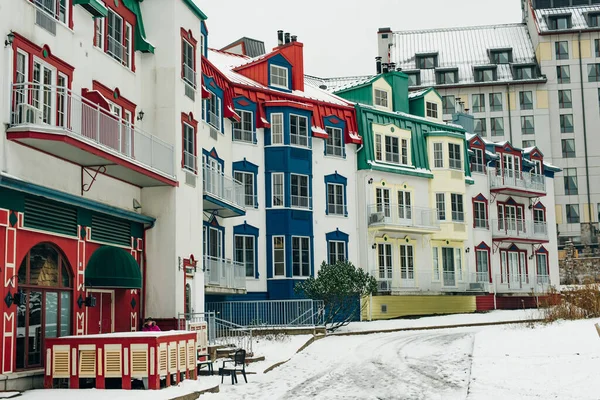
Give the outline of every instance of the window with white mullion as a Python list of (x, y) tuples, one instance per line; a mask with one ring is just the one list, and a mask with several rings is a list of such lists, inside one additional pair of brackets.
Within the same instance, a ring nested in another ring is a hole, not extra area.
[(104, 51), (105, 45), (105, 39), (104, 35), (105, 25), (105, 19), (103, 18), (97, 18), (94, 20), (95, 30), (94, 45)]
[(184, 123), (183, 141), (184, 147), (184, 160), (183, 167), (193, 172), (197, 171), (196, 159), (195, 142), (195, 136), (194, 129), (190, 124)]
[(487, 229), (488, 225), (487, 224), (487, 217), (486, 206), (484, 202), (476, 201), (473, 203), (474, 211), (474, 227)]
[(338, 128), (326, 127), (326, 131), (328, 135), (326, 142), (326, 155), (330, 155), (340, 157), (344, 157), (343, 146), (342, 130)]
[(246, 172), (234, 171), (234, 179), (242, 183), (244, 187), (244, 205), (250, 207), (255, 207), (256, 203), (255, 198), (254, 188), (255, 188), (254, 182), (255, 176), (252, 172)]
[(452, 220), (455, 222), (464, 222), (464, 213), (463, 194), (457, 194), (451, 193), (451, 200)]
[(489, 282), (489, 250), (485, 250), (476, 250), (476, 282)]
[(443, 143), (433, 143), (434, 149), (434, 167), (437, 168), (444, 168), (444, 160), (443, 147)]
[(33, 3), (46, 13), (50, 15), (54, 19), (58, 21), (66, 24), (68, 21), (69, 9), (68, 5), (68, 0), (34, 0)]
[(399, 138), (390, 136), (385, 136), (385, 161), (391, 163), (400, 164), (399, 142)]
[(234, 140), (239, 141), (250, 143), (254, 143), (253, 120), (253, 112), (244, 110), (237, 110), (236, 108), (236, 112), (240, 117), (240, 122), (235, 122), (233, 125), (233, 136)]
[(125, 55), (123, 43), (123, 21), (121, 17), (109, 9), (107, 16), (107, 53), (119, 61), (123, 62)]
[(215, 128), (219, 131), (221, 131), (221, 99), (219, 98), (213, 93), (209, 91), (209, 97), (206, 101), (206, 111), (207, 109), (206, 121)]
[(450, 143), (449, 146), (449, 167), (452, 169), (462, 170), (461, 153), (461, 146), (458, 144), (454, 144)]
[(345, 261), (346, 257), (346, 243), (343, 241), (328, 241), (328, 263), (331, 265), (335, 264), (339, 261), (341, 262)]
[(288, 72), (287, 68), (274, 65), (270, 65), (270, 75), (271, 79), (270, 80), (271, 86), (287, 89), (289, 89)]
[(391, 244), (378, 243), (378, 265), (379, 279), (386, 280), (391, 280), (393, 267), (392, 262), (392, 248)]
[(29, 101), (28, 96), (28, 85), (26, 84), (28, 76), (28, 54), (17, 50), (16, 57), (16, 72), (15, 70), (16, 77), (14, 85), (14, 100), (12, 120), (14, 124), (25, 122), (27, 117), (27, 105)]
[(284, 130), (283, 121), (283, 113), (275, 113), (271, 115), (271, 145), (284, 144), (283, 137), (283, 128)]
[(308, 147), (308, 120), (306, 117), (295, 115), (290, 115), (290, 144), (304, 147)]
[(194, 57), (194, 47), (186, 40), (182, 38), (182, 54), (183, 58), (182, 63), (183, 73), (183, 77), (184, 81), (194, 88), (196, 88), (196, 77)]
[(293, 276), (306, 277), (310, 276), (310, 237), (292, 237), (292, 270)]
[(291, 174), (291, 207), (310, 208), (309, 190), (308, 183), (308, 176), (304, 175)]
[(285, 236), (273, 236), (273, 276), (278, 277), (284, 277), (286, 272), (285, 270), (286, 265), (285, 244)]
[(272, 173), (271, 177), (272, 181), (272, 207), (284, 207), (284, 195), (285, 191), (284, 186), (284, 173)]
[(243, 235), (235, 235), (235, 262), (242, 263), (245, 267), (245, 276), (251, 278), (255, 277), (255, 236)]
[(333, 215), (345, 215), (344, 189), (344, 186), (341, 184), (337, 184), (327, 183), (328, 199), (328, 205), (327, 203), (328, 214)]

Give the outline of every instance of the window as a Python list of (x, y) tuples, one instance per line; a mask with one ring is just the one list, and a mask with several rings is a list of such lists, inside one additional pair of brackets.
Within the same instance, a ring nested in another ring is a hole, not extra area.
[(562, 149), (562, 157), (565, 158), (576, 158), (575, 141), (574, 139), (564, 139), (561, 141)]
[(293, 145), (308, 147), (308, 121), (307, 117), (300, 116), (296, 115), (290, 115), (290, 143)]
[(195, 47), (186, 40), (187, 39), (182, 38), (182, 76), (185, 82), (192, 87), (196, 89), (196, 82), (195, 59)]
[(497, 117), (493, 118), (490, 118), (490, 122), (491, 136), (503, 136), (504, 134), (504, 121), (503, 117)]
[(519, 80), (523, 80), (532, 79), (535, 77), (534, 72), (534, 68), (531, 66), (524, 66), (520, 67), (515, 67), (515, 79)]
[(483, 173), (485, 172), (484, 157), (484, 151), (481, 149), (477, 148), (473, 148), (473, 154), (471, 166), (471, 171), (474, 172)]
[(569, 59), (568, 42), (566, 41), (558, 41), (555, 43), (555, 47), (556, 59), (558, 60)]
[(487, 208), (485, 202), (476, 201), (473, 203), (474, 213), (474, 228), (481, 228), (488, 229)]
[(197, 172), (196, 157), (196, 152), (195, 135), (194, 128), (190, 125), (184, 122), (183, 126), (184, 128), (183, 135), (183, 168), (193, 172)]
[(284, 175), (283, 173), (274, 173), (271, 175), (272, 181), (272, 207), (284, 207)]
[(578, 195), (578, 187), (577, 168), (565, 168), (563, 172), (564, 185), (565, 191), (565, 195)]
[(495, 81), (496, 79), (496, 70), (491, 68), (487, 68), (489, 69), (475, 69), (475, 81), (478, 82), (488, 82)]
[(443, 96), (442, 99), (443, 110), (443, 114), (454, 114), (455, 112), (455, 102), (456, 104), (455, 96), (451, 95), (447, 96)]
[(339, 261), (346, 261), (346, 243), (343, 241), (328, 241), (328, 263), (331, 265), (335, 264)]
[(595, 39), (594, 42), (595, 53), (595, 57), (600, 57), (600, 39)]
[(385, 143), (385, 161), (391, 163), (408, 165), (408, 139), (401, 139), (391, 136), (384, 136), (376, 133), (375, 138), (375, 158), (379, 161), (383, 161), (382, 136), (383, 136)]
[(415, 280), (414, 267), (413, 245), (400, 245), (400, 264), (401, 280)]
[(489, 282), (489, 250), (484, 250), (476, 249), (476, 278), (477, 282)]
[(559, 106), (561, 108), (572, 108), (572, 103), (571, 90), (559, 90), (558, 92)]
[(71, 269), (66, 258), (53, 246), (49, 244), (38, 244), (27, 253), (20, 265), (17, 276), (19, 288), (23, 290), (25, 297), (25, 302), (17, 307), (16, 364), (17, 369), (40, 367), (44, 364), (43, 350), (45, 346), (45, 339), (72, 335), (72, 282)]
[(496, 50), (492, 50), (494, 51), (490, 51), (492, 63), (497, 64), (507, 64), (512, 61), (512, 51), (508, 50), (502, 50), (500, 51)]
[(522, 142), (522, 146), (524, 149), (528, 148), (536, 146), (535, 145), (535, 140), (523, 140)]
[(329, 215), (340, 215), (344, 217), (345, 213), (344, 185), (340, 184), (327, 183), (327, 209)]
[(338, 128), (326, 127), (326, 131), (328, 135), (325, 148), (326, 150), (326, 155), (341, 157), (345, 156), (344, 155), (344, 147), (342, 135), (342, 130)]
[[(382, 135), (376, 133), (375, 138), (375, 159), (379, 161), (383, 161), (382, 144)], [(599, 93), (599, 99), (600, 97), (600, 91)]]
[(221, 99), (213, 93), (209, 91), (209, 96), (206, 100), (206, 120), (208, 123), (219, 131), (221, 131)]
[(530, 91), (519, 92), (520, 109), (523, 110), (532, 110), (533, 108), (533, 93)]
[(591, 82), (599, 82), (600, 80), (600, 64), (588, 64), (588, 81)]
[(490, 109), (492, 111), (501, 111), (503, 110), (502, 99), (502, 93), (490, 93), (489, 95)]
[(271, 86), (285, 89), (289, 89), (288, 70), (287, 68), (274, 65), (270, 65), (270, 84)]
[(100, 18), (95, 20), (95, 37), (94, 42), (95, 46), (103, 50), (109, 55), (119, 62), (124, 66), (128, 68), (132, 68), (132, 35), (133, 29), (131, 25), (123, 20), (121, 16), (115, 13), (112, 9), (108, 8), (108, 13), (106, 18)]
[(308, 176), (304, 175), (291, 174), (291, 203), (292, 207), (309, 208), (310, 205), (308, 181)]
[(474, 121), (474, 133), (483, 137), (485, 137), (487, 134), (486, 118), (475, 118)]
[(550, 284), (550, 279), (548, 271), (548, 254), (539, 252), (536, 255), (536, 261), (537, 283), (540, 284)]
[(297, 276), (306, 277), (310, 276), (310, 238), (306, 237), (292, 237), (292, 268), (293, 276)]
[(521, 118), (521, 122), (522, 134), (533, 134), (535, 133), (535, 129), (534, 118), (533, 116), (522, 116)]
[(562, 114), (564, 115), (560, 115), (560, 125), (561, 133), (570, 133), (574, 132), (573, 119), (573, 115), (571, 114)]
[(391, 280), (393, 276), (393, 268), (392, 261), (393, 257), (392, 248), (391, 244), (385, 244), (379, 243), (377, 247), (378, 249), (378, 261), (379, 279)]
[(589, 13), (588, 16), (588, 26), (591, 27), (596, 27), (600, 26), (600, 14), (596, 13)]
[(462, 170), (463, 169), (461, 161), (461, 146), (458, 144), (449, 143), (449, 167), (452, 169)]
[(486, 109), (485, 104), (485, 94), (476, 94), (472, 95), (472, 111), (475, 112), (485, 112)]
[(417, 72), (413, 73), (406, 73), (408, 77), (408, 85), (411, 86), (419, 86), (420, 84), (420, 72)]
[(286, 265), (285, 256), (285, 236), (273, 236), (273, 275), (276, 277), (280, 277), (285, 276), (285, 263)]
[(443, 143), (435, 143), (433, 144), (434, 148), (434, 167), (437, 168), (444, 168)]
[(395, 137), (385, 136), (385, 161), (387, 162), (399, 164), (399, 139)]
[(236, 108), (236, 112), (240, 117), (240, 122), (233, 122), (233, 139), (236, 141), (241, 141), (249, 143), (254, 143), (253, 117), (253, 112), (244, 110), (237, 110)]
[(436, 103), (430, 102), (426, 102), (426, 116), (432, 118), (438, 118), (438, 104)]
[(562, 66), (557, 66), (557, 79), (558, 83), (570, 83), (570, 68), (567, 64)]
[(271, 115), (271, 144), (274, 145), (279, 144), (283, 144), (283, 129), (284, 131), (283, 122), (283, 113), (275, 113)]
[(437, 216), (439, 221), (444, 221), (446, 220), (445, 201), (445, 194), (443, 193), (436, 193), (436, 206)]
[(68, 14), (70, 11), (70, 7), (68, 7), (68, 0), (33, 0), (33, 3), (43, 10), (53, 18), (65, 24), (69, 22), (68, 18)]
[(563, 15), (561, 16), (549, 16), (548, 19), (548, 26), (550, 30), (562, 30), (571, 28), (571, 16), (569, 15)]
[(256, 205), (255, 193), (254, 192), (255, 184), (254, 180), (255, 176), (252, 172), (246, 172), (234, 171), (234, 179), (242, 183), (244, 187), (244, 205), (250, 207), (255, 207)]
[(422, 55), (416, 57), (417, 59), (417, 64), (419, 69), (432, 69), (437, 67), (437, 55)]
[(245, 276), (252, 278), (255, 276), (255, 236), (241, 235), (235, 235), (234, 241), (235, 243), (235, 260), (236, 262), (244, 264), (245, 268)]
[(579, 205), (577, 204), (566, 204), (566, 209), (567, 223), (580, 223)]
[(375, 99), (375, 105), (383, 107), (388, 108), (388, 92), (383, 90), (378, 89), (374, 89)]
[(452, 193), (451, 196), (452, 221), (456, 222), (464, 222), (463, 196), (462, 194), (456, 194)]
[(438, 71), (436, 75), (437, 75), (437, 84), (452, 84), (457, 83), (458, 79), (458, 71), (456, 70), (451, 70), (447, 71)]

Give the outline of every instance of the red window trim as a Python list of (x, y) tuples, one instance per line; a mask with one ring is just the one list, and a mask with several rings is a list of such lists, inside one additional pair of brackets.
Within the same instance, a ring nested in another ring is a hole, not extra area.
[(539, 152), (537, 149), (535, 150), (534, 150), (530, 153), (530, 157), (531, 161), (540, 161), (541, 174), (544, 174), (544, 170), (543, 157)]
[[(53, 66), (59, 72), (67, 76), (68, 88), (71, 88), (74, 67), (57, 57), (53, 55), (48, 45), (40, 47), (16, 32), (13, 32), (15, 36), (12, 46), (15, 53), (19, 50), (28, 54), (27, 67), (29, 80), (31, 81), (33, 70), (33, 57), (36, 56), (41, 60)], [(16, 81), (17, 59), (16, 55), (13, 59), (13, 67), (12, 82)], [(44, 58), (44, 50), (48, 54)]]
[(181, 167), (184, 167), (185, 158), (184, 154), (185, 144), (185, 139), (184, 135), (185, 131), (185, 124), (189, 125), (193, 128), (194, 132), (194, 155), (196, 158), (196, 174), (198, 169), (197, 150), (198, 146), (197, 139), (198, 125), (198, 121), (194, 119), (193, 113), (191, 112), (187, 114), (182, 112), (181, 115), (181, 140), (182, 144), (181, 153)]
[[(489, 214), (488, 199), (481, 193), (478, 194), (478, 195), (472, 198), (473, 222), (473, 227), (476, 228), (475, 217), (475, 203), (482, 203), (485, 205), (486, 223), (486, 228), (484, 229), (489, 229)], [(477, 199), (481, 197), (483, 198), (483, 200)], [(481, 227), (477, 227), (477, 228), (482, 229)]]
[[(131, 71), (136, 72), (135, 63), (135, 41), (136, 21), (137, 23), (136, 15), (124, 6), (121, 1), (118, 2), (114, 1), (105, 1), (106, 7), (123, 19), (123, 42), (120, 44), (124, 45), (126, 36), (125, 33), (125, 23), (129, 23), (131, 26), (131, 39), (130, 43), (131, 61), (131, 66), (130, 64)], [(108, 36), (108, 17), (101, 18), (104, 22), (103, 33), (103, 52), (107, 52)], [(96, 27), (94, 21), (93, 36), (93, 42), (95, 46)]]
[(488, 264), (489, 283), (492, 283), (492, 275), (491, 254), (491, 249), (483, 240), (480, 244), (475, 247), (475, 255), (476, 261), (475, 259), (476, 272), (478, 272), (477, 269), (477, 251), (483, 251), (487, 252)]
[(536, 257), (535, 261), (536, 273), (537, 275), (537, 255), (540, 254), (545, 254), (546, 256), (546, 275), (548, 276), (550, 275), (549, 266), (549, 253), (545, 247), (543, 246), (541, 246), (535, 253)]
[[(547, 210), (545, 206), (544, 206), (542, 202), (538, 201), (538, 202), (534, 204), (532, 208), (533, 212), (533, 218), (535, 222), (535, 211), (537, 210), (541, 210), (543, 213), (543, 218), (544, 216), (543, 222), (547, 222)], [(536, 207), (540, 204), (541, 208)]]
[[(132, 125), (135, 123), (136, 115), (135, 111), (137, 106), (136, 104), (121, 96), (119, 88), (112, 89), (93, 79), (92, 84), (92, 89), (98, 91), (108, 100), (116, 104), (126, 111), (130, 112), (133, 121), (129, 121)], [(122, 117), (124, 118), (124, 114)]]
[(197, 72), (197, 55), (196, 57), (197, 49), (197, 45), (198, 41), (193, 37), (193, 33), (191, 29), (190, 30), (186, 30), (181, 26), (180, 31), (182, 41), (181, 56), (181, 77), (184, 78), (185, 74), (183, 66), (184, 60), (183, 41), (188, 42), (193, 48), (193, 68), (194, 72)]
[[(67, 24), (70, 29), (73, 29), (73, 0), (68, 0), (67, 7), (69, 11), (68, 19)], [(34, 3), (34, 0), (28, 0), (32, 3)], [(58, 4), (58, 1), (57, 0), (53, 0), (56, 1)]]

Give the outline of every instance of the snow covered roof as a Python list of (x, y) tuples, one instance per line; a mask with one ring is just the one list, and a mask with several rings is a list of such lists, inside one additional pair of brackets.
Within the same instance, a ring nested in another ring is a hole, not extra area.
[(310, 84), (316, 87), (318, 87), (329, 92), (335, 92), (369, 83), (375, 76), (371, 75), (342, 77), (322, 78), (305, 74), (305, 84)]
[[(390, 52), (390, 62), (394, 63), (405, 72), (419, 70), (416, 55), (437, 54), (438, 63), (437, 69), (458, 69), (458, 82), (453, 84), (471, 84), (475, 83), (474, 74), (474, 67), (491, 65), (489, 50), (500, 49), (512, 49), (512, 64), (493, 65), (497, 70), (497, 82), (510, 81), (514, 80), (512, 66), (516, 64), (536, 64), (535, 52), (525, 24), (507, 24), (497, 25), (410, 31), (398, 31), (392, 33)], [(420, 86), (437, 86), (435, 69), (420, 69)]]
[(411, 92), (408, 94), (408, 98), (411, 99), (417, 98), (422, 96), (427, 93), (430, 89), (430, 88), (426, 89)]
[(597, 29), (599, 27), (589, 26), (588, 13), (600, 13), (600, 5), (593, 5), (591, 6), (586, 6), (564, 7), (560, 8), (538, 9), (534, 10), (537, 22), (538, 32), (543, 33), (558, 31), (550, 29), (548, 22), (548, 17), (555, 16), (571, 16), (571, 28), (561, 31), (567, 31), (593, 29)]

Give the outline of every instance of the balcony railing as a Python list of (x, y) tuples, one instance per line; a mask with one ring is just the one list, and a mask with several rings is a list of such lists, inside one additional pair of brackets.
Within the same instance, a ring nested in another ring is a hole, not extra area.
[(245, 194), (244, 187), (242, 183), (205, 164), (203, 167), (203, 181), (204, 193), (212, 196), (220, 200), (238, 207), (240, 208), (244, 208), (245, 200)]
[(485, 171), (485, 166), (482, 164), (475, 163), (471, 163), (471, 172), (482, 173), (486, 172)]
[(208, 118), (207, 122), (219, 131), (220, 131), (221, 127), (221, 121), (220, 116), (216, 114), (211, 111), (207, 111)]
[(139, 163), (156, 170), (170, 177), (174, 177), (174, 148), (160, 139), (135, 127), (129, 122), (63, 87), (59, 87), (34, 83), (13, 84), (12, 93), (11, 127), (28, 127), (35, 126), (42, 129), (61, 130), (67, 135), (90, 143), (95, 147), (117, 154), (123, 158)]
[(376, 204), (367, 206), (368, 222), (369, 226), (376, 226), (393, 225), (399, 227), (403, 227), (420, 228), (430, 230), (439, 230), (439, 222), (437, 219), (437, 214), (435, 209), (417, 207), (393, 204)]
[(494, 286), (496, 291), (500, 293), (507, 292), (526, 292), (545, 293), (550, 289), (551, 283), (550, 279), (548, 275), (538, 275), (532, 274), (528, 275), (524, 274), (511, 274), (508, 272), (494, 276)]
[(186, 151), (184, 151), (183, 154), (183, 168), (192, 172), (197, 172), (197, 159), (196, 155)]
[(528, 220), (510, 219), (496, 219), (492, 221), (492, 233), (493, 237), (500, 237), (514, 238), (548, 240), (548, 230), (547, 223)]
[(239, 290), (246, 290), (245, 264), (228, 259), (205, 256), (204, 259), (205, 283), (208, 286), (214, 286), (222, 289)]
[(310, 198), (307, 196), (291, 195), (291, 203), (292, 207), (304, 208), (309, 209), (310, 207)]
[(196, 80), (196, 71), (192, 68), (186, 64), (183, 64), (183, 78), (187, 84), (189, 84), (192, 88), (196, 88), (197, 81)]
[(118, 61), (123, 65), (129, 68), (129, 49), (123, 45), (120, 41), (114, 38), (107, 34), (107, 46), (106, 53), (108, 54)]
[(250, 130), (246, 130), (237, 128), (233, 128), (233, 139), (237, 141), (240, 141), (250, 143), (254, 143), (254, 132)]
[(546, 193), (546, 184), (545, 177), (542, 175), (526, 172), (507, 170), (497, 170), (489, 169), (488, 174), (491, 189), (504, 189), (502, 188), (530, 191), (541, 192)]
[(489, 224), (487, 219), (478, 218), (474, 218), (474, 227), (477, 228), (489, 229)]

